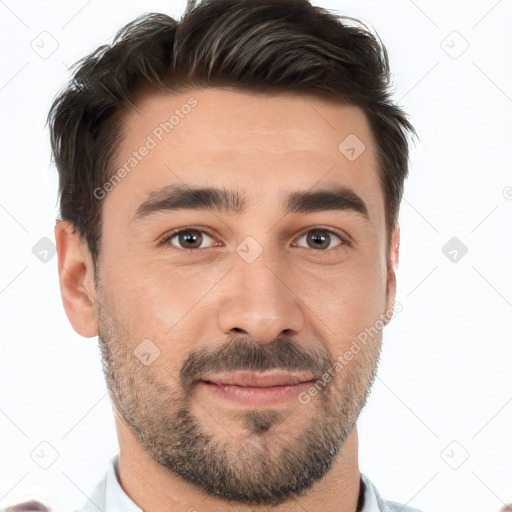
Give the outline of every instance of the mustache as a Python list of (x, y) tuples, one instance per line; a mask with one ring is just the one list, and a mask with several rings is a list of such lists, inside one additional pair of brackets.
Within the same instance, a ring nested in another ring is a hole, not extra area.
[(185, 389), (189, 389), (195, 382), (200, 380), (205, 374), (227, 372), (240, 370), (253, 371), (263, 371), (277, 369), (288, 371), (310, 371), (316, 378), (320, 378), (333, 364), (329, 353), (325, 350), (314, 348), (305, 352), (296, 342), (281, 338), (276, 338), (271, 342), (265, 345), (246, 339), (232, 341), (218, 348), (205, 347), (194, 351), (187, 357), (180, 372), (180, 382)]

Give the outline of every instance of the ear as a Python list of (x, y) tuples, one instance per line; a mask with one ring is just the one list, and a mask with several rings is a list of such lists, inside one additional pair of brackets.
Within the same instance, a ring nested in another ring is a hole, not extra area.
[(398, 266), (399, 258), (400, 234), (400, 227), (397, 221), (393, 230), (388, 256), (387, 254), (387, 275), (386, 298), (386, 315), (385, 326), (390, 321), (395, 309), (396, 287), (396, 271)]
[(61, 296), (66, 314), (74, 330), (79, 334), (88, 338), (96, 336), (98, 332), (98, 324), (95, 306), (94, 269), (92, 257), (86, 242), (81, 239), (78, 229), (68, 221), (58, 221), (54, 229), (58, 259), (58, 268)]

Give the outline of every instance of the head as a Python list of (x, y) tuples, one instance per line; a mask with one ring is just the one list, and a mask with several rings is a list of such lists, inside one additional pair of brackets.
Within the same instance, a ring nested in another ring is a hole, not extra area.
[[(304, 0), (205, 0), (177, 22), (164, 14), (145, 14), (119, 31), (111, 45), (104, 46), (75, 64), (74, 77), (56, 99), (49, 114), (52, 147), (60, 178), (60, 221), (56, 228), (62, 296), (68, 318), (79, 335), (99, 337), (107, 383), (119, 423), (159, 465), (212, 496), (252, 504), (278, 504), (308, 489), (334, 466), (368, 396), (377, 368), (384, 326), (394, 313), (399, 238), (398, 211), (408, 170), (408, 133), (415, 133), (403, 112), (390, 99), (388, 57), (380, 40), (357, 21), (335, 15)], [(240, 401), (224, 395), (218, 381), (238, 371), (285, 373), (304, 383), (289, 387), (292, 396), (277, 402)]]

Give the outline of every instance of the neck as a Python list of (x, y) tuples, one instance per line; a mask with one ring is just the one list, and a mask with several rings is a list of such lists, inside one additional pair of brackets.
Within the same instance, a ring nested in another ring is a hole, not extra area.
[(360, 487), (360, 475), (358, 463), (358, 443), (356, 426), (352, 429), (330, 471), (308, 491), (303, 495), (276, 506), (261, 505), (257, 506), (231, 502), (209, 496), (193, 485), (188, 483), (153, 460), (140, 445), (131, 431), (116, 414), (116, 426), (120, 450), (118, 473), (121, 486), (130, 499), (145, 512), (154, 512), (164, 510), (196, 510), (212, 512), (265, 512), (271, 510), (275, 512), (290, 512), (299, 510), (330, 512), (353, 512), (357, 509)]

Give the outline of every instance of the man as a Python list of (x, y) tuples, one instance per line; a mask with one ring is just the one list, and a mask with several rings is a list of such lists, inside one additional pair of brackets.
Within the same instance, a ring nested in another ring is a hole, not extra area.
[(99, 48), (77, 64), (72, 81), (57, 97), (49, 114), (52, 148), (59, 173), (61, 217), (55, 226), (61, 292), (65, 311), (75, 331), (85, 337), (99, 337), (105, 376), (113, 406), (120, 451), (82, 509), (109, 511), (316, 511), (333, 512), (414, 510), (384, 499), (358, 466), (357, 420), (375, 379), (384, 328), (394, 314), (399, 243), (398, 211), (408, 170), (408, 135), (415, 132), (404, 113), (390, 101), (388, 60), (384, 46), (355, 20), (338, 17), (303, 0), (209, 0), (188, 9), (180, 23), (163, 14), (146, 14), (120, 30), (112, 45)]

